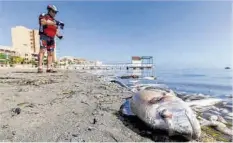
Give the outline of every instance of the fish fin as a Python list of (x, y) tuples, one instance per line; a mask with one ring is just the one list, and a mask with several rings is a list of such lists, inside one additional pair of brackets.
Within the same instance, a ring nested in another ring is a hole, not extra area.
[(123, 115), (130, 116), (135, 116), (135, 115), (132, 111), (130, 106), (130, 102), (131, 101), (127, 100), (121, 105), (120, 110), (120, 111)]

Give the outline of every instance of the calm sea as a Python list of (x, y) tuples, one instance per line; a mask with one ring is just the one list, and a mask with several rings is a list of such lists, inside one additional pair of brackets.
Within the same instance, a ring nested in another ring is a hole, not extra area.
[[(142, 79), (138, 80), (138, 83), (147, 84), (163, 84), (176, 91), (179, 92), (203, 94), (212, 96), (220, 98), (225, 98), (227, 94), (228, 95), (232, 95), (232, 74), (233, 70), (231, 69), (227, 70), (223, 68), (224, 69), (156, 69), (153, 73), (151, 70), (145, 71), (118, 71), (105, 71), (105, 74), (111, 74), (120, 76), (121, 75), (136, 73), (140, 73), (143, 77), (148, 76), (154, 75), (158, 78), (155, 80), (148, 80)], [(128, 85), (132, 85), (132, 79), (125, 79), (121, 81)]]

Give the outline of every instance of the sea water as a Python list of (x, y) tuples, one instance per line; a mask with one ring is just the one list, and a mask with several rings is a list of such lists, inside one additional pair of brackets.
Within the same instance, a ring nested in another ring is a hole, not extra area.
[[(165, 85), (171, 89), (175, 90), (176, 92), (180, 92), (190, 94), (201, 94), (208, 95), (219, 98), (228, 98), (229, 95), (232, 95), (232, 74), (233, 70), (231, 69), (203, 69), (199, 68), (179, 69), (168, 69), (158, 68), (154, 71), (148, 70), (147, 71), (143, 70), (117, 70), (111, 71), (113, 70), (104, 71), (104, 74), (119, 76), (126, 75), (139, 74), (142, 78), (142, 79), (119, 79), (120, 81), (129, 86), (131, 86), (136, 83), (132, 80), (136, 80), (138, 84), (158, 84)], [(155, 76), (157, 80), (151, 80), (143, 79), (143, 78), (147, 76)], [(232, 98), (228, 99), (232, 101)]]

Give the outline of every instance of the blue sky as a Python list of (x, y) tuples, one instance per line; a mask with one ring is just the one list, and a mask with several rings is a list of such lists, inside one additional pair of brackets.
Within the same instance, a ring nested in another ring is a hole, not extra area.
[(64, 35), (64, 39), (58, 42), (58, 56), (67, 56), (67, 55), (85, 58), (92, 60), (100, 60), (108, 62), (121, 62), (130, 61), (131, 56), (135, 55), (142, 56), (153, 56), (157, 65), (169, 66), (192, 67), (224, 67), (231, 64), (232, 58), (232, 38), (231, 34), (232, 18), (232, 13), (231, 2), (181, 2), (155, 2), (123, 2), (95, 2), (65, 1), (58, 2), (52, 1), (38, 1), (40, 2), (19, 1), (12, 2), (2, 1), (0, 4), (0, 24), (1, 30), (0, 41), (0, 45), (11, 45), (11, 33), (10, 28), (17, 25), (22, 25), (31, 28), (38, 28), (38, 15), (43, 12), (46, 12), (46, 8), (47, 4), (55, 4), (60, 11), (56, 18), (66, 23), (65, 28), (62, 32)]

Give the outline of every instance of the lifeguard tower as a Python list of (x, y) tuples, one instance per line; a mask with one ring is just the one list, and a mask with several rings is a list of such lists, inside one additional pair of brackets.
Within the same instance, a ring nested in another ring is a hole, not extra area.
[(147, 76), (154, 76), (154, 71), (153, 56), (132, 56), (131, 61), (131, 65), (130, 63), (127, 67), (127, 70), (132, 70), (133, 74)]

